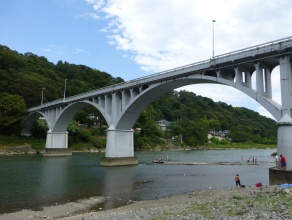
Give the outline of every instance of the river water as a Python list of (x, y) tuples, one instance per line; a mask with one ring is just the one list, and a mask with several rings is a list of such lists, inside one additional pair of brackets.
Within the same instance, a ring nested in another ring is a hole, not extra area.
[[(268, 169), (274, 165), (274, 158), (270, 156), (277, 149), (269, 149), (263, 150), (253, 149), (251, 150), (201, 150), (179, 151), (147, 152), (134, 152), (139, 160), (139, 165), (115, 167), (103, 167), (99, 165), (99, 161), (103, 154), (93, 153), (75, 153), (70, 157), (44, 157), (37, 155), (0, 156), (0, 213), (14, 212), (24, 209), (38, 210), (42, 207), (63, 203), (93, 196), (101, 196), (110, 197), (100, 207), (107, 209), (125, 205), (129, 200), (136, 201), (154, 199), (189, 192), (196, 189), (221, 188), (235, 187), (234, 177), (237, 173), (240, 175), (242, 184), (253, 187), (258, 181), (265, 185), (269, 185)], [(182, 165), (152, 164), (152, 160), (160, 157), (171, 162), (209, 163), (207, 165)], [(247, 159), (252, 157), (257, 158), (257, 164), (246, 163)], [(224, 165), (217, 163), (226, 163)]]

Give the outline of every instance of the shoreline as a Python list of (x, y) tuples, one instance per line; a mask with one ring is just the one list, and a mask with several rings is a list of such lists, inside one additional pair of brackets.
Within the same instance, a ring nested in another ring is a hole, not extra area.
[[(41, 154), (44, 150), (45, 149), (38, 150), (33, 148), (29, 145), (23, 144), (25, 145), (11, 146), (0, 147), (0, 156), (5, 156), (24, 155), (28, 155)], [(154, 150), (156, 149), (150, 150), (138, 150), (134, 152), (151, 152), (170, 151), (168, 152), (175, 151), (186, 151), (207, 150), (256, 150), (270, 150), (274, 149), (277, 150), (277, 148), (211, 148), (205, 147), (207, 148), (175, 148), (164, 150)], [(84, 151), (76, 150), (72, 150), (72, 153), (104, 153), (106, 149), (92, 149), (88, 150), (82, 150)]]
[(148, 219), (215, 219), (213, 217), (227, 219), (253, 219), (286, 218), (292, 216), (292, 188), (281, 188), (278, 186), (266, 186), (257, 188), (255, 187), (239, 188), (226, 188), (202, 190), (195, 190), (188, 193), (155, 200), (148, 200), (133, 202), (127, 205), (116, 208), (103, 211), (90, 211), (90, 208), (106, 200), (106, 198), (100, 197), (92, 197), (88, 199), (80, 200), (56, 206), (46, 207), (41, 211), (23, 210), (19, 212), (4, 214), (0, 215), (1, 220), (20, 219), (42, 219), (46, 218), (53, 219), (74, 220), (85, 219), (97, 220)]

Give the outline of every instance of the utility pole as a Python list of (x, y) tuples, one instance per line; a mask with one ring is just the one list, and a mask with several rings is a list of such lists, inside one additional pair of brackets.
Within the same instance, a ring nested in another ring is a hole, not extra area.
[(41, 102), (41, 106), (43, 104), (43, 100), (44, 92), (45, 88), (42, 88), (42, 93)]
[(69, 79), (65, 79), (64, 93), (63, 103), (64, 101), (65, 103), (66, 93), (66, 81)]
[(213, 24), (212, 22), (213, 26), (213, 38), (212, 36), (213, 44), (213, 51), (212, 56), (213, 54), (212, 58), (214, 59), (214, 23), (217, 21), (213, 20), (212, 19)]

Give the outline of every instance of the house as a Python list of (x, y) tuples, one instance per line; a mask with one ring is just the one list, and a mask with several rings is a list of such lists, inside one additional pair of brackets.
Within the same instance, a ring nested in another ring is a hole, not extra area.
[(216, 138), (220, 140), (226, 139), (226, 135), (230, 133), (230, 131), (228, 130), (218, 131), (218, 132), (214, 130), (210, 130), (208, 134), (208, 139), (211, 139), (212, 137)]
[(164, 119), (158, 121), (156, 121), (156, 124), (160, 130), (166, 130), (167, 129), (167, 125), (168, 126), (172, 123), (170, 122), (169, 122)]

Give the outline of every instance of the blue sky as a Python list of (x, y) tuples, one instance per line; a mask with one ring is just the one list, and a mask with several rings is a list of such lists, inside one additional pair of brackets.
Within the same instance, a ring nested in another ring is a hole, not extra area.
[(21, 53), (31, 52), (40, 56), (45, 56), (50, 61), (55, 63), (61, 60), (76, 64), (83, 64), (106, 72), (116, 77), (119, 76), (127, 80), (143, 73), (135, 62), (128, 59), (124, 58), (124, 52), (118, 50), (108, 43), (107, 36), (100, 31), (106, 26), (106, 21), (93, 19), (87, 15), (93, 12), (92, 5), (89, 4), (82, 0), (8, 0), (10, 1), (0, 0), (0, 8), (2, 8), (0, 16), (0, 23), (1, 27), (0, 34), (0, 44), (4, 45)]
[[(31, 52), (39, 56), (44, 56), (50, 61), (55, 63), (61, 60), (74, 64), (82, 64), (108, 73), (115, 77), (122, 77), (126, 81), (161, 71), (208, 59), (212, 56), (213, 20), (216, 20), (214, 27), (215, 55), (221, 54), (258, 44), (291, 36), (292, 22), (292, 5), (290, 0), (196, 0), (37, 0), (0, 0), (0, 43), (20, 53)], [(200, 95), (212, 98), (215, 101), (221, 101), (232, 105), (245, 107), (256, 111), (265, 116), (271, 117), (266, 110), (244, 94), (232, 88), (216, 85), (193, 85), (182, 88)], [(280, 103), (279, 74), (277, 69), (272, 73), (273, 99)]]

